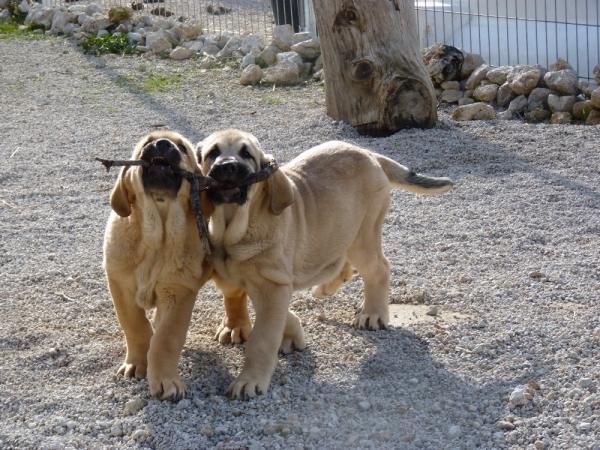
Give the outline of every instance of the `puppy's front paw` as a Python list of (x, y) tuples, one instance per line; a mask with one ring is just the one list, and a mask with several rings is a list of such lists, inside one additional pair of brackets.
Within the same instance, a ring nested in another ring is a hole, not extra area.
[(267, 393), (270, 382), (270, 376), (267, 377), (263, 376), (252, 376), (246, 373), (245, 374), (243, 369), (240, 374), (230, 385), (228, 389), (228, 396), (233, 399), (247, 400), (256, 396), (257, 395), (263, 395)]
[(157, 397), (162, 400), (170, 400), (176, 402), (185, 397), (186, 393), (186, 386), (181, 380), (179, 376), (172, 377), (164, 376), (154, 376), (149, 373), (148, 376), (148, 381), (151, 395)]
[(227, 317), (225, 317), (216, 332), (215, 338), (218, 342), (223, 344), (226, 343), (241, 344), (247, 340), (252, 330), (252, 323), (248, 320), (233, 321)]
[(146, 376), (147, 368), (147, 363), (143, 362), (132, 363), (124, 362), (117, 371), (117, 375), (122, 375), (129, 378), (133, 378), (134, 377), (138, 379), (142, 379)]
[(388, 324), (389, 318), (389, 314), (385, 311), (379, 311), (367, 312), (363, 306), (360, 307), (356, 313), (354, 321), (354, 327), (359, 329), (376, 330), (382, 329), (386, 329)]

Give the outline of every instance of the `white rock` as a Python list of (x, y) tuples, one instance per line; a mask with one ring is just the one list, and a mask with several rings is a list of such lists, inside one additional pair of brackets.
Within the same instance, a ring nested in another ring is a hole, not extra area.
[(137, 429), (131, 434), (131, 438), (134, 440), (139, 440), (147, 437), (147, 434), (145, 430), (141, 429)]
[(320, 42), (318, 38), (308, 40), (304, 41), (291, 46), (291, 51), (298, 53), (303, 59), (316, 59), (321, 53)]
[(452, 115), (452, 119), (457, 121), (478, 120), (491, 120), (494, 116), (494, 109), (489, 105), (482, 103), (475, 103), (467, 105), (459, 106), (453, 111)]
[(189, 407), (191, 403), (189, 399), (181, 399), (177, 404), (175, 408), (179, 410), (185, 409)]
[(578, 430), (581, 431), (586, 432), (591, 430), (591, 423), (587, 422), (581, 422), (577, 427)]
[(298, 65), (298, 71), (300, 72), (302, 71), (304, 67), (303, 65), (303, 61), (299, 54), (295, 52), (283, 52), (276, 55), (276, 59), (278, 64), (282, 62), (283, 61), (290, 61)]
[(519, 95), (528, 94), (535, 88), (536, 88), (540, 79), (540, 71), (533, 66), (523, 65), (514, 66), (512, 71), (507, 76), (507, 81), (512, 91)]
[(242, 67), (244, 67), (244, 68), (251, 65), (254, 65), (256, 60), (255, 56), (250, 53), (247, 53), (242, 59)]
[(289, 51), (290, 47), (294, 44), (293, 40), (294, 34), (294, 30), (292, 25), (286, 24), (277, 26), (273, 30), (273, 39), (272, 37), (273, 44), (285, 51)]
[(460, 436), (461, 432), (461, 428), (459, 426), (455, 425), (454, 425), (450, 427), (447, 433), (448, 438), (450, 439), (454, 439)]
[(145, 407), (148, 403), (146, 400), (142, 399), (134, 399), (127, 402), (126, 401), (125, 407), (126, 411), (130, 414), (134, 414), (136, 413)]
[(362, 401), (358, 403), (358, 407), (362, 410), (365, 411), (371, 408), (371, 404), (367, 401)]
[(254, 85), (259, 84), (263, 77), (263, 71), (259, 66), (254, 64), (250, 64), (243, 70), (240, 79), (240, 84), (245, 85)]
[(574, 104), (577, 102), (577, 97), (573, 95), (565, 96), (561, 96), (550, 94), (547, 99), (549, 108), (553, 113), (560, 112), (572, 112)]
[(578, 91), (578, 73), (572, 70), (559, 70), (561, 71), (547, 72), (544, 77), (544, 81), (548, 87), (548, 88), (556, 90), (564, 95), (577, 95)]
[(181, 60), (188, 59), (191, 55), (192, 54), (189, 49), (186, 48), (181, 46), (178, 46), (170, 53), (169, 58), (173, 60)]
[(18, 6), (19, 13), (26, 14), (30, 11), (30, 7), (27, 1), (28, 0), (23, 0)]
[(295, 45), (301, 42), (307, 41), (311, 39), (313, 39), (313, 35), (309, 32), (301, 32), (293, 34), (292, 41), (292, 45)]
[(128, 33), (127, 34), (127, 39), (129, 44), (132, 45), (143, 42), (143, 37), (140, 33), (130, 32)]
[(509, 402), (515, 406), (523, 406), (528, 404), (529, 402), (525, 396), (524, 394), (524, 390), (520, 388), (516, 388), (511, 394), (509, 398)]
[(254, 57), (261, 52), (267, 44), (266, 39), (260, 35), (250, 34), (243, 39), (240, 46), (240, 51), (246, 55), (251, 53)]
[(291, 61), (283, 61), (276, 65), (268, 68), (264, 71), (263, 82), (268, 83), (272, 83), (278, 85), (289, 85), (297, 83), (299, 79), (299, 72), (297, 64)]

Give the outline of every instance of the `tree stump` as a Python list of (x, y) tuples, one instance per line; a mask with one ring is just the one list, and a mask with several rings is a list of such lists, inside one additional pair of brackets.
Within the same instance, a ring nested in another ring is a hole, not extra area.
[(405, 128), (431, 128), (437, 120), (437, 108), (435, 91), (419, 52), (416, 28), (416, 19), (413, 0), (313, 0), (315, 15), (325, 70), (326, 110), (332, 118), (346, 121), (353, 125), (359, 133), (374, 136), (387, 136)]

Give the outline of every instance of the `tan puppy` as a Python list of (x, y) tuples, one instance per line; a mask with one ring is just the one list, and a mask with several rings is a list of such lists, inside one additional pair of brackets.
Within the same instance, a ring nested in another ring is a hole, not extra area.
[[(364, 280), (365, 299), (355, 318), (355, 327), (377, 329), (388, 325), (389, 263), (383, 254), (381, 240), (382, 225), (390, 204), (390, 185), (425, 194), (440, 194), (452, 188), (452, 182), (446, 178), (430, 178), (416, 174), (390, 159), (344, 142), (328, 142), (305, 152), (285, 166), (264, 182), (247, 187), (208, 191), (208, 198), (216, 208), (209, 222), (209, 236), (213, 252), (211, 263), (219, 274), (232, 284), (246, 291), (252, 300), (256, 315), (254, 327), (246, 345), (245, 362), (241, 372), (228, 389), (232, 398), (247, 398), (266, 392), (277, 361), (278, 347), (285, 353), (305, 347), (304, 335), (299, 319), (288, 309), (293, 291), (314, 286), (315, 295), (331, 295), (357, 270)], [(198, 155), (202, 172), (222, 182), (242, 180), (265, 166), (269, 159), (254, 136), (237, 130), (227, 130), (211, 135), (199, 144)], [(228, 318), (236, 316), (226, 305)]]
[[(138, 142), (131, 159), (139, 159), (153, 163), (150, 167), (127, 166), (122, 169), (109, 199), (113, 210), (107, 224), (104, 246), (104, 266), (117, 316), (126, 338), (127, 352), (125, 360), (116, 373), (141, 378), (147, 375), (151, 393), (161, 398), (177, 400), (185, 396), (186, 389), (178, 374), (178, 363), (185, 340), (196, 296), (199, 290), (211, 275), (212, 268), (203, 264), (204, 254), (190, 200), (190, 186), (188, 181), (173, 172), (172, 167), (199, 173), (193, 148), (189, 141), (175, 132), (157, 131)], [(216, 282), (223, 285), (227, 296), (233, 296), (232, 307), (239, 308), (235, 300), (247, 302), (244, 292), (222, 284), (219, 278)], [(154, 328), (146, 316), (146, 311), (155, 307)], [(206, 215), (210, 214), (211, 205), (204, 200), (203, 208)]]

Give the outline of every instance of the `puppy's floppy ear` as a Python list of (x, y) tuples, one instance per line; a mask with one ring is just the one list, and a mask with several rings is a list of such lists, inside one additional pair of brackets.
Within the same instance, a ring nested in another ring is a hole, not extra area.
[[(289, 206), (294, 202), (294, 193), (292, 185), (285, 173), (279, 169), (266, 180), (267, 189), (269, 197), (269, 203), (271, 212), (275, 215), (279, 215)], [(265, 155), (264, 159), (261, 160), (261, 169), (272, 159), (272, 155)]]
[(131, 215), (132, 211), (131, 205), (134, 200), (134, 193), (127, 187), (126, 173), (130, 166), (124, 166), (110, 195), (110, 204), (112, 209), (121, 217), (127, 217)]

